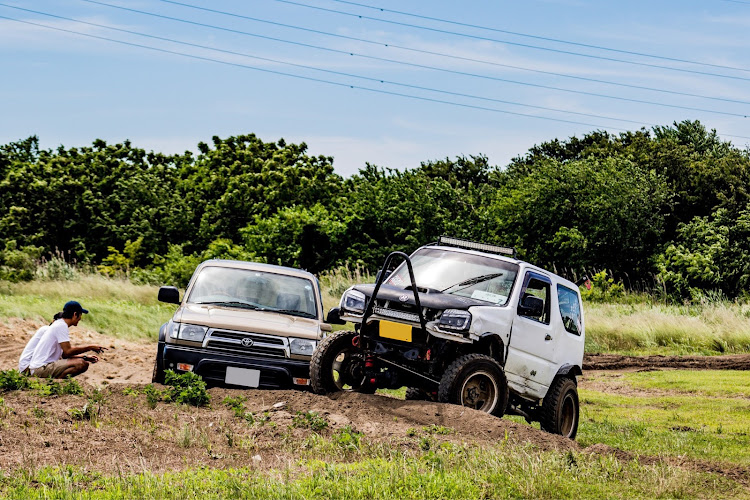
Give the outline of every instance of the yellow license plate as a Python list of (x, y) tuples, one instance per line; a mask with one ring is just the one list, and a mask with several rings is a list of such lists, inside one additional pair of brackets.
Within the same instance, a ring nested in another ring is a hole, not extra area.
[(412, 342), (412, 327), (408, 325), (387, 321), (381, 320), (379, 327), (379, 335), (382, 337), (407, 342)]

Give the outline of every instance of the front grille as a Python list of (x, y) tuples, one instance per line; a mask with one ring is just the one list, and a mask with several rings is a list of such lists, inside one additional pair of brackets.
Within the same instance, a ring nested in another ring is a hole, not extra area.
[[(259, 355), (265, 357), (277, 357), (281, 358), (288, 357), (286, 343), (284, 338), (252, 333), (219, 330), (209, 332), (205, 345), (207, 349), (217, 350), (227, 352), (244, 355)], [(243, 339), (250, 339), (252, 345), (243, 345)]]

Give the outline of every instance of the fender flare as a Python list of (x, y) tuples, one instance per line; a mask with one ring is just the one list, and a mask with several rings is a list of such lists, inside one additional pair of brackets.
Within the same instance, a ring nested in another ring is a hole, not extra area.
[(556, 377), (575, 376), (582, 376), (582, 370), (580, 366), (565, 363), (559, 368), (557, 372)]
[(492, 358), (496, 359), (504, 368), (507, 357), (507, 347), (502, 337), (499, 333), (495, 332), (486, 332), (478, 336), (480, 341), (487, 340), (496, 342), (500, 348), (500, 352), (495, 354)]

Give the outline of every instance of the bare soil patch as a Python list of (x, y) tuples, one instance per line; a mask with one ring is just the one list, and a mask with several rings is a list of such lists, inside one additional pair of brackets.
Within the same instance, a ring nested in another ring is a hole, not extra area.
[(750, 354), (711, 356), (663, 356), (659, 355), (645, 356), (625, 356), (613, 354), (592, 354), (584, 356), (583, 370), (618, 370), (651, 369), (730, 370), (750, 370)]

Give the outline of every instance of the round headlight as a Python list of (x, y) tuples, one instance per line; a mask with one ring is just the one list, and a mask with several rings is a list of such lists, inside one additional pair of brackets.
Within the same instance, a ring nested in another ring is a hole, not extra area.
[(440, 319), (438, 326), (442, 329), (459, 332), (468, 330), (471, 324), (472, 315), (468, 311), (449, 309), (444, 311)]

